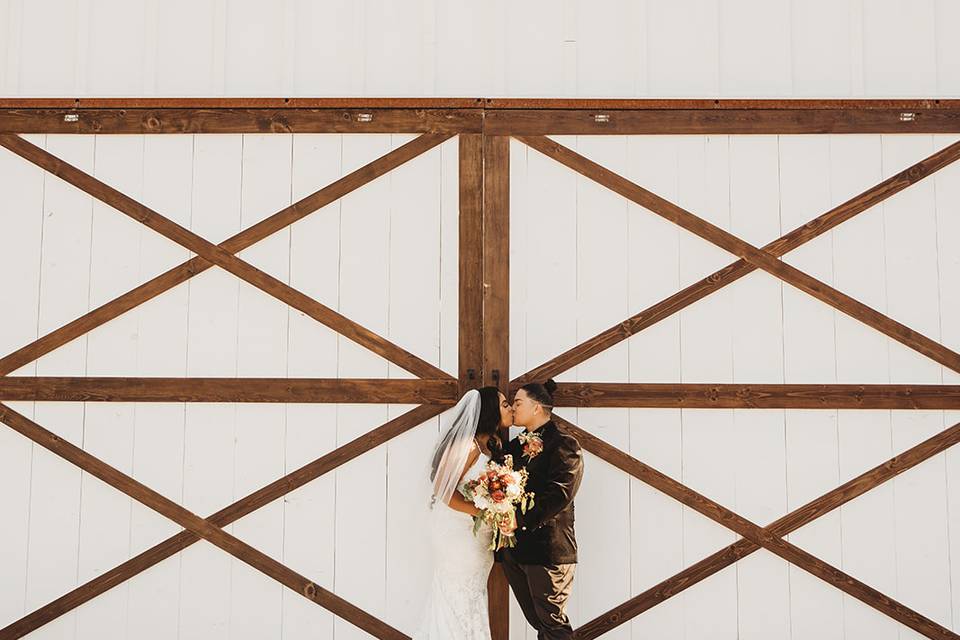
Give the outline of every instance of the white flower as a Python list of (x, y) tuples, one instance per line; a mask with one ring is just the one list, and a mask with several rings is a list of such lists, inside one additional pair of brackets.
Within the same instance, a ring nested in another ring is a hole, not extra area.
[(511, 497), (519, 495), (521, 491), (520, 486), (514, 483), (514, 484), (507, 485), (506, 494)]

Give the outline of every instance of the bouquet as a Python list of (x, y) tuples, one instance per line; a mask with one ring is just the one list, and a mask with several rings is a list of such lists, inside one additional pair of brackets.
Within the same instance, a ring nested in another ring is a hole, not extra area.
[(493, 532), (489, 550), (496, 551), (505, 547), (514, 547), (516, 543), (514, 535), (501, 533), (500, 526), (510, 522), (514, 517), (514, 510), (518, 505), (523, 513), (534, 506), (534, 494), (526, 491), (527, 469), (514, 470), (512, 456), (506, 455), (503, 466), (491, 460), (487, 464), (485, 470), (476, 478), (463, 483), (460, 488), (461, 495), (482, 511), (474, 517), (474, 525), (473, 529), (475, 536), (484, 522), (491, 526)]

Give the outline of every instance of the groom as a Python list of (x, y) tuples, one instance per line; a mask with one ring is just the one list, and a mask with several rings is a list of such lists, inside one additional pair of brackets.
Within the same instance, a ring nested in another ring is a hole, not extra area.
[(577, 546), (574, 530), (574, 498), (580, 484), (583, 466), (581, 450), (577, 439), (560, 431), (551, 419), (555, 383), (551, 379), (545, 384), (526, 384), (517, 392), (514, 402), (514, 424), (526, 429), (504, 447), (503, 454), (511, 454), (515, 469), (526, 468), (528, 472), (526, 490), (534, 493), (534, 506), (523, 513), (518, 509), (515, 513), (515, 521), (501, 530), (505, 533), (516, 533), (516, 547), (499, 550), (495, 557), (501, 563), (512, 590), (527, 620), (538, 632), (538, 640), (573, 639), (573, 631), (566, 613), (566, 603), (570, 593), (577, 560)]

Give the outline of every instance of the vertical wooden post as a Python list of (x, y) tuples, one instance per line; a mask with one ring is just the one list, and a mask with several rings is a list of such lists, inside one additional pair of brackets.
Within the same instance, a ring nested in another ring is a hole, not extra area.
[[(486, 240), (485, 201), (486, 193), (484, 168), (485, 138), (480, 134), (461, 134), (458, 139), (459, 149), (459, 384), (461, 394), (470, 389), (492, 384), (492, 368), (497, 368), (500, 381), (509, 381), (505, 368), (501, 371), (499, 361), (488, 359), (485, 326), (489, 314), (506, 313), (506, 309), (499, 310), (496, 304), (489, 304), (486, 297), (488, 265), (485, 260), (487, 245), (497, 245), (496, 239)], [(500, 564), (495, 564), (488, 579), (488, 612), (493, 640), (507, 640), (509, 631), (509, 608), (508, 585)]]
[(483, 286), (482, 242), (483, 222), (483, 140), (481, 134), (461, 134), (458, 139), (459, 149), (459, 336), (458, 376), (461, 395), (470, 389), (482, 386), (483, 382)]
[[(509, 139), (505, 136), (483, 136), (483, 231), (482, 235), (483, 351), (483, 385), (498, 386), (506, 395), (509, 391)], [(493, 640), (509, 640), (509, 587), (501, 566), (497, 562), (494, 566), (488, 584), (490, 621)]]

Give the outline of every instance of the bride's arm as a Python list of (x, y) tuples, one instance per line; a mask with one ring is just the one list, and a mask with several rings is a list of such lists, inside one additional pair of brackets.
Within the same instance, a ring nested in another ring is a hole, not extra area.
[[(451, 496), (448, 504), (452, 509), (474, 516), (481, 512), (473, 503), (466, 500), (459, 491), (455, 490)], [(462, 471), (458, 485), (463, 481), (466, 472), (476, 461), (480, 452), (476, 445), (474, 444), (468, 456), (468, 458)]]

